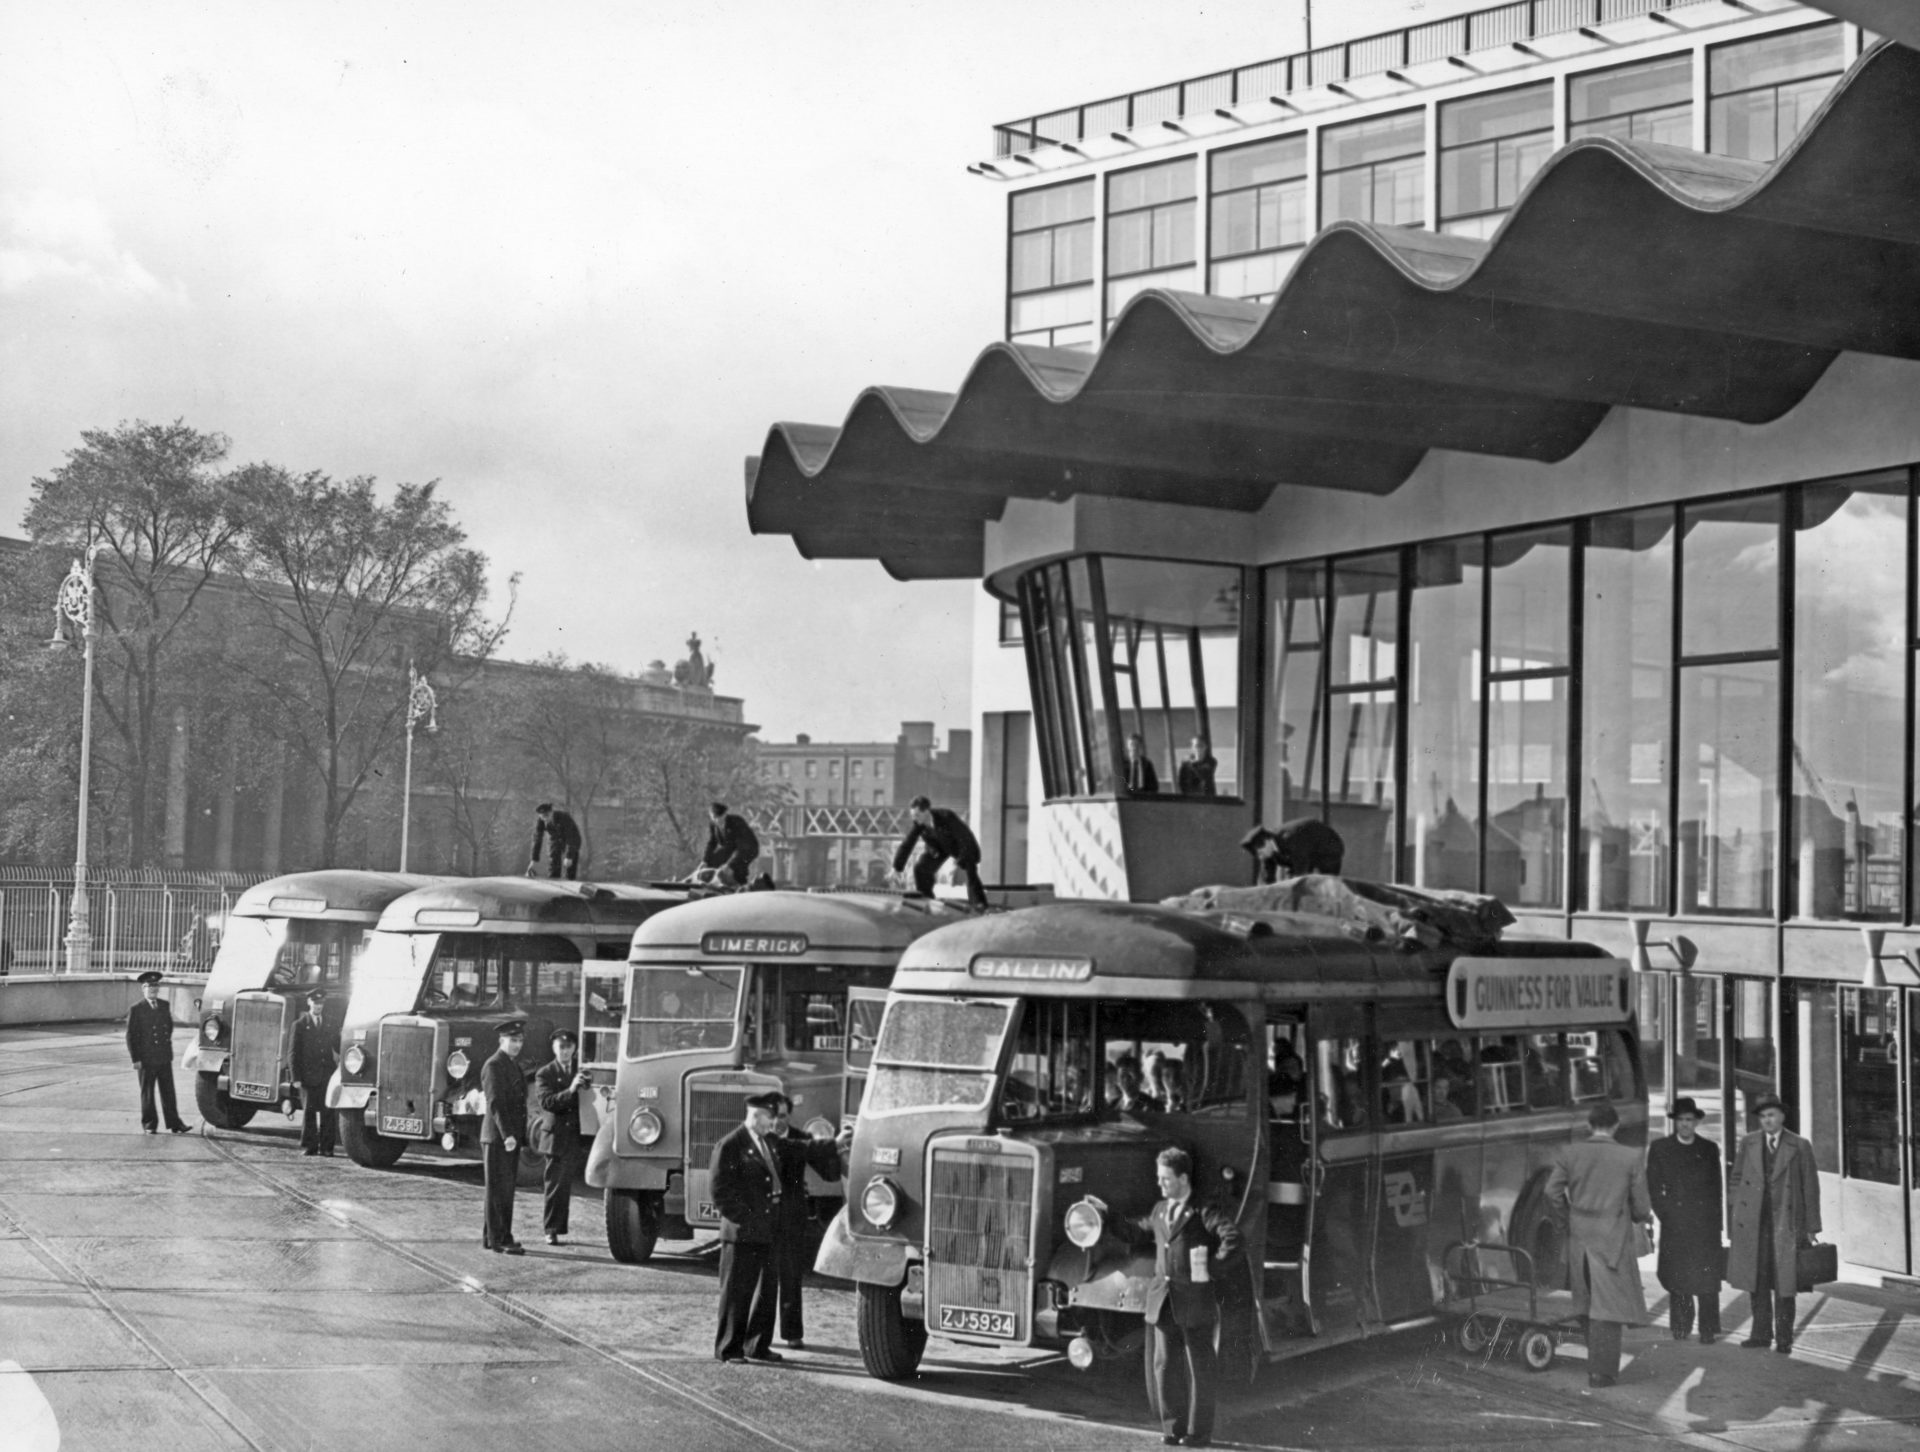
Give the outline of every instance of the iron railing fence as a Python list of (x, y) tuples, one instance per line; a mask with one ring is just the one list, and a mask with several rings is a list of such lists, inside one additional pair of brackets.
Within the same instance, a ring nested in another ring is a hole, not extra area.
[[(232, 906), (244, 888), (266, 876), (228, 873), (193, 874), (187, 879), (151, 872), (113, 871), (88, 876), (93, 971), (132, 974), (154, 969), (172, 972), (206, 972), (217, 950)], [(0, 971), (18, 974), (62, 973), (67, 967), (65, 941), (71, 909), (72, 870), (0, 867)]]
[(1724, 0), (1516, 0), (1510, 3), (1066, 108), (993, 127), (996, 158), (1209, 112), (1414, 65), (1645, 15), (1705, 5), (1724, 6)]

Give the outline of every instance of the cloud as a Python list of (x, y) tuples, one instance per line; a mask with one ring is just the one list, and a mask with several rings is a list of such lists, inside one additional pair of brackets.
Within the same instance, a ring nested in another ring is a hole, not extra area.
[(163, 283), (132, 252), (118, 242), (103, 210), (92, 199), (39, 190), (27, 196), (0, 196), (0, 295), (18, 295), (53, 289), (78, 288), (100, 297), (142, 300), (183, 307), (188, 299), (180, 283)]

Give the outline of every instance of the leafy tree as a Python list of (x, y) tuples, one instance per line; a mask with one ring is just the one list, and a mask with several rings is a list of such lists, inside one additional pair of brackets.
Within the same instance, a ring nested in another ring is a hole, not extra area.
[(405, 728), (407, 663), (428, 674), (447, 664), (470, 672), (493, 653), (506, 632), (506, 619), (494, 623), (483, 614), (488, 592), (485, 555), (466, 546), (466, 535), (433, 482), (398, 485), (389, 501), (379, 499), (371, 476), (338, 481), (317, 471), (296, 475), (276, 466), (255, 463), (240, 472), (234, 490), (245, 585), (281, 650), (271, 671), (243, 658), (234, 663), (254, 684), (257, 705), (318, 778), (322, 807), (321, 865), (338, 862), (342, 824), (371, 778), (388, 764)]
[(626, 796), (637, 830), (632, 841), (622, 844), (621, 865), (629, 875), (656, 879), (683, 875), (699, 861), (707, 840), (709, 803), (724, 800), (734, 812), (750, 815), (787, 805), (792, 796), (791, 786), (763, 778), (752, 747), (736, 734), (699, 721), (658, 719), (637, 744), (628, 770)]
[(199, 432), (178, 419), (170, 424), (123, 423), (111, 430), (83, 431), (81, 444), (52, 475), (34, 479), (25, 525), (35, 542), (79, 554), (98, 546), (96, 616), (98, 638), (95, 702), (103, 734), (119, 745), (119, 762), (103, 750), (95, 769), (124, 773), (125, 858), (133, 867), (148, 865), (158, 844), (156, 802), (164, 785), (165, 724), (173, 701), (182, 698), (187, 673), (177, 667), (187, 640), (183, 632), (211, 581), (232, 556), (236, 533), (228, 477), (218, 470), (230, 447), (222, 435)]

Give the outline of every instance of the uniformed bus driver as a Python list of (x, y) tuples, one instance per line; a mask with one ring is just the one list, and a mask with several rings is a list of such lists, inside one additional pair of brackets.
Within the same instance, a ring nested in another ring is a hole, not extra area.
[[(127, 1020), (126, 1041), (131, 1060), (137, 1071), (143, 1132), (157, 1134), (162, 1115), (170, 1133), (188, 1133), (191, 1127), (179, 1118), (172, 1068), (172, 1035), (174, 1027), (170, 1006), (159, 998), (160, 972), (148, 971), (137, 976), (145, 997), (133, 1005)], [(155, 1099), (157, 1088), (160, 1110), (156, 1112)]]

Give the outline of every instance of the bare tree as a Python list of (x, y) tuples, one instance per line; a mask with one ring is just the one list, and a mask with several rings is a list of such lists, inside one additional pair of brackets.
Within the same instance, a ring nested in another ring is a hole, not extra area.
[(539, 677), (522, 683), (519, 710), (509, 719), (508, 736), (535, 772), (535, 791), (552, 794), (580, 825), (583, 841), (580, 867), (583, 873), (591, 868), (594, 841), (591, 823), (594, 808), (612, 793), (639, 744), (643, 724), (630, 705), (631, 685), (609, 666), (593, 664), (570, 665), (564, 653), (551, 653), (538, 662)]

